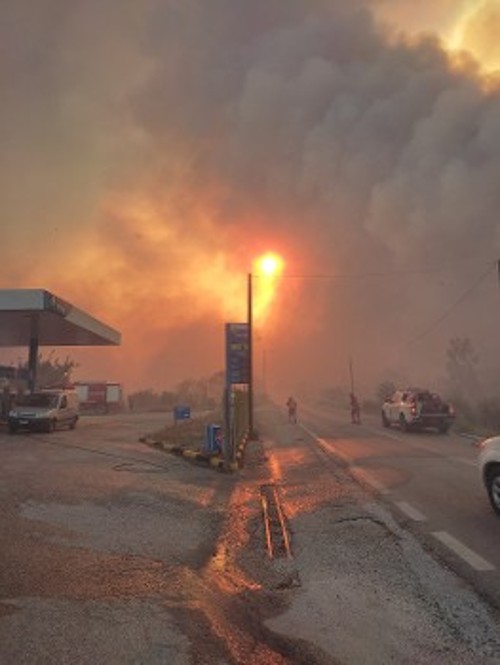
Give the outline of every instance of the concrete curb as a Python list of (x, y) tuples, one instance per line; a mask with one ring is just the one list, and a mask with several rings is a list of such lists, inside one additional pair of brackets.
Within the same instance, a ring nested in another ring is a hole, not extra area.
[(184, 458), (192, 462), (204, 464), (219, 471), (232, 472), (238, 471), (243, 465), (244, 452), (247, 441), (247, 435), (240, 442), (237, 447), (235, 456), (236, 460), (227, 464), (225, 459), (219, 455), (211, 455), (173, 444), (169, 444), (163, 441), (154, 439), (147, 437), (140, 437), (139, 441), (147, 445)]
[(238, 468), (242, 468), (244, 464), (244, 457), (245, 451), (249, 438), (248, 431), (239, 442), (236, 447), (235, 456), (236, 461), (235, 463)]

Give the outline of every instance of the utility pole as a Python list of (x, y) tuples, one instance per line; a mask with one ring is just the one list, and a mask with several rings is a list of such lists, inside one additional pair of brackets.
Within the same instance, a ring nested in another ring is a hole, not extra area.
[(262, 390), (264, 395), (268, 394), (267, 393), (267, 375), (266, 377), (267, 369), (267, 351), (265, 347), (264, 347), (262, 351)]
[(353, 364), (352, 359), (353, 358), (349, 357), (349, 369), (350, 375), (351, 393), (355, 394), (354, 393), (354, 379)]
[(253, 304), (252, 281), (252, 273), (248, 273), (247, 282), (247, 300), (248, 346), (248, 419), (249, 439), (255, 439), (254, 428), (254, 421), (253, 392), (254, 388), (253, 383)]
[(39, 349), (39, 320), (38, 315), (34, 314), (31, 318), (30, 327), (29, 355), (28, 362), (28, 388), (30, 393), (34, 392), (37, 386), (38, 353)]

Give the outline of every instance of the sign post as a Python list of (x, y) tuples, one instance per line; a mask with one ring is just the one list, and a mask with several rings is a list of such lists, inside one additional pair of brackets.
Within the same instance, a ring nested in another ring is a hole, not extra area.
[(253, 369), (253, 310), (252, 273), (248, 273), (247, 280), (247, 315), (248, 337), (248, 420), (249, 436), (251, 439), (255, 438), (254, 433), (254, 408), (253, 404), (254, 400)]
[(234, 401), (232, 398), (232, 385), (238, 385), (245, 384), (249, 386), (250, 382), (250, 329), (248, 323), (227, 323), (225, 329), (226, 357), (226, 385), (224, 399), (225, 422), (226, 436), (225, 457), (228, 465), (234, 462), (233, 409), (234, 411)]
[(241, 384), (248, 384), (249, 380), (249, 327), (247, 323), (226, 323), (226, 385)]

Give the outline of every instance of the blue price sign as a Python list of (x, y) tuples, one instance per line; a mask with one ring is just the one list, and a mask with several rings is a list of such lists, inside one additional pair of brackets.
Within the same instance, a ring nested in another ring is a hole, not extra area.
[(226, 323), (226, 380), (228, 385), (235, 384), (249, 384), (249, 328), (248, 323)]

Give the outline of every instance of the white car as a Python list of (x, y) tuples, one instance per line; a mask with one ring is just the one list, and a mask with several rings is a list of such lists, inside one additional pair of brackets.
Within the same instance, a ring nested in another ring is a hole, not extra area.
[(78, 406), (78, 396), (74, 390), (54, 389), (52, 390), (43, 390), (25, 395), (18, 398), (17, 403), (13, 406), (8, 415), (8, 424), (10, 433), (16, 433), (19, 429), (40, 430), (51, 432), (60, 427), (75, 428), (79, 417)]
[(485, 440), (479, 444), (480, 453), (479, 454), (479, 465), (482, 479), (487, 491), (490, 502), (493, 509), (500, 516), (500, 436), (496, 436)]

